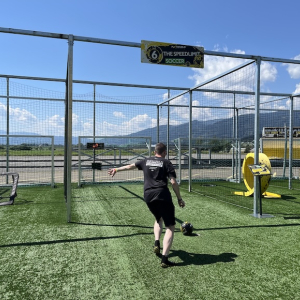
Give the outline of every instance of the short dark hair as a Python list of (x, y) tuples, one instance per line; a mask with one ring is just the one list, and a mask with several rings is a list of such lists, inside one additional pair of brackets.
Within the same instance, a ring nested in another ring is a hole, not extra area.
[(165, 144), (161, 143), (157, 143), (155, 147), (155, 152), (159, 155), (161, 155), (165, 150), (166, 152), (167, 148)]

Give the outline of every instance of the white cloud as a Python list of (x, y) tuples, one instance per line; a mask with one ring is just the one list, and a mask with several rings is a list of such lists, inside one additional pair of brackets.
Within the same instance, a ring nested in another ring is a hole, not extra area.
[[(243, 63), (244, 61), (243, 59), (226, 57), (214, 56), (206, 56), (204, 65), (205, 64), (203, 69), (193, 69), (195, 75), (189, 76), (189, 79), (194, 80), (196, 86), (203, 82), (208, 80), (229, 70)], [(216, 45), (214, 50), (217, 51), (219, 50), (218, 45)], [(241, 50), (235, 50), (235, 54), (237, 51), (240, 53), (244, 54), (244, 52), (240, 51)]]
[(101, 134), (99, 135), (107, 136), (122, 135), (121, 131), (121, 127), (119, 125), (110, 123), (106, 121), (104, 121), (98, 128), (99, 132), (101, 132)]
[[(189, 120), (189, 107), (176, 107), (172, 106), (170, 111), (172, 123), (173, 121), (175, 126), (176, 125), (180, 124)], [(194, 107), (192, 110), (192, 119), (195, 120), (203, 120), (201, 121), (212, 119), (214, 118), (212, 114), (212, 112), (211, 108), (200, 108)], [(188, 106), (189, 104), (189, 98), (185, 96), (180, 96), (170, 101), (170, 104), (175, 105), (181, 105)], [(197, 100), (193, 100), (192, 102), (192, 106), (200, 106), (200, 102)]]
[(49, 122), (49, 125), (53, 126), (57, 126), (58, 123), (61, 126), (65, 125), (64, 124), (64, 118), (59, 116), (60, 115), (55, 115), (50, 117), (49, 117), (47, 121), (48, 124)]
[(277, 70), (275, 67), (275, 66), (268, 62), (262, 62), (261, 65), (261, 72), (260, 79), (262, 84), (264, 84), (266, 82), (273, 82), (276, 80), (277, 74)]
[(296, 84), (296, 88), (293, 94), (300, 94), (300, 83), (298, 84)]
[(11, 117), (12, 115), (13, 121), (26, 122), (33, 122), (37, 121), (37, 120), (36, 116), (31, 113), (25, 109), (15, 108), (15, 109), (10, 107), (9, 112), (9, 113)]
[(123, 122), (122, 123), (123, 128), (127, 131), (131, 133), (132, 132), (138, 131), (151, 127), (153, 127), (153, 123), (152, 121), (153, 119), (146, 114), (142, 114), (144, 115), (138, 115), (132, 118), (131, 120)]
[(46, 118), (46, 119), (37, 121), (34, 128), (33, 129), (35, 133), (46, 135), (54, 135), (58, 136), (60, 135), (64, 135), (65, 125), (64, 126), (64, 121), (65, 119), (59, 115), (54, 115), (52, 116)]
[[(182, 121), (170, 118), (169, 120), (169, 124), (172, 126), (174, 126), (182, 124)], [(168, 119), (164, 117), (160, 117), (159, 122), (160, 125), (167, 125), (168, 121)], [(155, 125), (153, 127), (157, 126), (156, 125), (156, 118), (155, 120)]]
[[(40, 119), (37, 116), (25, 109), (18, 108), (14, 108), (10, 107), (9, 111), (10, 115), (10, 119), (13, 121), (10, 127), (10, 132), (29, 132), (44, 135), (54, 135), (58, 136), (60, 135), (64, 135), (65, 125), (65, 118), (57, 114), (55, 115)], [(73, 126), (76, 128), (81, 126), (79, 115), (73, 114), (72, 119)], [(0, 110), (6, 110), (6, 106), (0, 103)]]
[[(11, 128), (11, 132), (30, 132), (45, 135), (51, 135), (60, 136), (64, 135), (65, 127), (65, 118), (57, 114), (41, 119), (24, 109), (17, 108), (15, 109), (10, 108), (10, 114), (13, 121)], [(152, 118), (147, 114), (140, 114), (135, 116), (129, 120), (125, 121), (121, 116), (125, 116), (121, 112), (117, 112), (118, 121), (113, 123), (109, 121), (96, 122), (96, 135), (126, 135), (146, 129), (156, 127), (157, 123), (156, 118)], [(89, 136), (93, 135), (93, 120), (82, 118), (80, 115), (73, 113), (72, 118), (73, 136), (85, 135)], [(6, 111), (6, 106), (0, 102), (0, 111)], [(171, 126), (177, 124), (176, 121), (170, 121)], [(166, 123), (166, 119), (162, 119), (160, 123)]]
[[(204, 82), (239, 66), (249, 60), (239, 58), (235, 58), (214, 56), (205, 56), (205, 65), (204, 69), (193, 69), (194, 74), (188, 78), (195, 82), (195, 86)], [(232, 73), (203, 87), (214, 89), (240, 91), (254, 91), (255, 83), (255, 73), (256, 75), (255, 62), (254, 64)], [(277, 77), (277, 70), (275, 66), (268, 62), (261, 62), (261, 72), (260, 80), (262, 88), (267, 82), (274, 82)], [(203, 93), (204, 96), (203, 101), (213, 104), (212, 106), (224, 107), (228, 106), (228, 96), (222, 96), (218, 93)], [(236, 96), (236, 107), (242, 107), (251, 105), (254, 99), (246, 95)], [(212, 119), (211, 115), (213, 116), (209, 108), (204, 115), (202, 112), (202, 120)], [(245, 51), (237, 49), (236, 50), (230, 51), (230, 53), (245, 54)], [(216, 51), (220, 51), (218, 44), (214, 50)], [(199, 111), (197, 118), (201, 118), (201, 114)], [(226, 47), (222, 52), (229, 52)]]
[(6, 112), (7, 110), (7, 106), (0, 102), (0, 111), (2, 111)]
[(93, 124), (92, 120), (87, 120), (87, 121), (82, 123), (84, 134), (82, 135), (93, 135)]
[[(170, 115), (173, 117), (170, 119), (184, 119), (184, 121), (188, 120), (189, 118), (189, 108), (187, 107), (177, 107), (171, 106), (170, 113)], [(185, 96), (180, 96), (170, 101), (170, 105), (189, 105), (189, 102), (187, 97)]]
[[(32, 119), (30, 123), (28, 119), (16, 120), (13, 125), (13, 131), (19, 131), (30, 132), (43, 135), (48, 135), (63, 136), (65, 131), (65, 118), (57, 114), (52, 116), (47, 117), (44, 119), (39, 119), (34, 115), (29, 113)], [(77, 133), (78, 129), (82, 126), (79, 116), (75, 114), (72, 115), (72, 120), (74, 133)]]
[[(205, 56), (205, 67), (202, 69), (193, 69), (194, 74), (188, 78), (195, 82), (195, 85), (198, 85), (202, 83), (234, 68), (246, 62), (246, 59), (226, 57), (216, 56)], [(250, 74), (246, 74), (243, 76), (232, 76), (230, 81), (226, 82), (225, 80), (220, 79), (219, 81), (222, 85), (222, 89), (239, 90), (248, 91), (252, 90), (253, 83), (255, 78), (255, 71)], [(269, 81), (275, 81), (277, 76), (277, 69), (271, 63), (267, 62), (262, 62), (261, 67), (261, 85)], [(230, 51), (230, 53), (245, 54), (245, 51), (237, 49), (236, 50)], [(215, 50), (216, 51), (220, 51), (217, 45)], [(222, 51), (228, 52), (227, 47)], [(249, 77), (251, 74), (252, 78)]]
[(122, 113), (124, 112), (120, 112), (114, 111), (113, 114), (115, 117), (122, 118), (126, 118), (126, 116)]
[[(287, 70), (291, 78), (295, 79), (300, 78), (300, 65), (298, 64), (282, 64), (287, 67)], [(296, 60), (300, 60), (300, 54), (296, 56), (293, 58)]]
[(113, 136), (122, 135), (126, 135), (146, 129), (155, 127), (157, 123), (156, 119), (152, 118), (146, 114), (142, 114), (134, 117), (128, 121), (124, 121), (117, 124), (116, 123), (112, 123), (105, 121), (96, 125), (97, 129), (97, 132), (101, 132), (101, 135)]
[(164, 93), (163, 96), (163, 100), (169, 99), (168, 98), (168, 93)]
[(80, 121), (80, 117), (74, 113), (72, 115), (72, 125), (74, 126), (75, 125), (76, 126)]
[[(213, 116), (211, 108), (193, 108), (192, 111), (192, 119), (195, 120), (200, 120), (202, 121), (214, 119), (217, 117), (215, 115), (215, 117)], [(195, 100), (196, 101), (192, 101), (192, 106), (200, 106), (200, 105), (199, 101)]]

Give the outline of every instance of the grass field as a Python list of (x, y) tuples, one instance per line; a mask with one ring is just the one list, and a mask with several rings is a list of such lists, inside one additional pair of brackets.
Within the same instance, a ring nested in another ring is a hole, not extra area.
[[(105, 186), (101, 185), (87, 186), (73, 189), (72, 223), (66, 223), (66, 207), (63, 195), (63, 187), (19, 187), (15, 205), (0, 207), (1, 230), (0, 235), (0, 299), (160, 299), (299, 299), (300, 273), (299, 231), (300, 227), (300, 190), (292, 190), (276, 187), (271, 191), (284, 195), (282, 199), (263, 199), (264, 213), (273, 214), (273, 218), (254, 218), (250, 209), (252, 200), (230, 194), (232, 190), (244, 190), (243, 186), (229, 185), (218, 183), (204, 185), (195, 183), (193, 193), (188, 193), (186, 185), (181, 186), (183, 198), (186, 202), (186, 209), (176, 208), (177, 223), (175, 237), (170, 256), (179, 266), (166, 269), (160, 268), (160, 259), (152, 253), (153, 239), (153, 219), (142, 199), (142, 184), (134, 184)], [(183, 236), (179, 230), (180, 222), (191, 221), (195, 228), (193, 236)], [(220, 190), (214, 197), (215, 190)]]

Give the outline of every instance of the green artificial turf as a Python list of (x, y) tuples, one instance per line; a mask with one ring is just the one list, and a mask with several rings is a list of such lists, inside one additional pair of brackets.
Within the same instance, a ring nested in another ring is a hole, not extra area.
[[(0, 235), (0, 299), (178, 299), (299, 299), (300, 273), (299, 259), (300, 191), (277, 187), (272, 187), (272, 192), (282, 194), (282, 199), (263, 199), (263, 210), (274, 217), (260, 219), (252, 216), (251, 205), (244, 205), (243, 201), (253, 202), (253, 198), (240, 197), (229, 203), (235, 186), (228, 185), (204, 186), (200, 183), (193, 186), (193, 192), (189, 193), (185, 184), (181, 186), (182, 195), (187, 207), (183, 209), (176, 207), (176, 231), (170, 259), (177, 262), (178, 266), (166, 269), (160, 268), (160, 258), (152, 253), (153, 241), (153, 218), (142, 199), (143, 191), (143, 184), (95, 185), (72, 189), (72, 223), (67, 223), (66, 209), (62, 185), (54, 189), (50, 187), (19, 187), (15, 205), (0, 207), (1, 230)], [(193, 222), (195, 233), (191, 236), (183, 236), (178, 227), (182, 221)], [(215, 195), (209, 189), (219, 190)], [(237, 190), (243, 190), (242, 184)]]

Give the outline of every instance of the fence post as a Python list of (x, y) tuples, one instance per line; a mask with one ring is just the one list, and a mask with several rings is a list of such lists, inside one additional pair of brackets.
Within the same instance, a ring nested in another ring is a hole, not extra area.
[(188, 172), (189, 176), (189, 192), (191, 192), (192, 188), (192, 92), (190, 89), (189, 93), (190, 97), (189, 104), (189, 167)]
[[(167, 114), (167, 157), (169, 160), (169, 142), (170, 130), (169, 126), (170, 127), (169, 121), (170, 117), (170, 101), (168, 101)], [(170, 98), (170, 89), (168, 89), (168, 98)]]
[[(254, 127), (254, 164), (258, 164), (259, 162), (259, 123), (260, 101), (260, 73), (261, 57), (257, 57), (256, 60), (256, 76), (255, 97), (255, 106)], [(253, 210), (253, 216), (255, 217), (259, 217), (258, 212), (258, 208), (261, 190), (260, 192), (259, 187), (259, 180), (258, 176), (254, 176), (254, 189)]]
[(232, 145), (232, 178), (235, 179), (236, 179), (235, 172), (236, 174), (235, 169), (237, 168), (235, 155), (236, 151), (237, 144), (236, 139), (237, 138), (235, 134), (236, 134), (236, 121), (235, 106), (236, 106), (235, 102), (236, 98), (236, 94), (234, 92), (233, 94), (233, 127), (232, 136), (233, 140)]
[(160, 108), (158, 104), (157, 107), (157, 139), (156, 143), (159, 143), (159, 108)]
[[(96, 117), (96, 86), (97, 85), (93, 84), (93, 138), (94, 136), (93, 141), (93, 143), (96, 143), (95, 139), (96, 133), (96, 119), (95, 121)], [(95, 169), (92, 170), (93, 174), (93, 184), (95, 181)], [(95, 148), (93, 153), (94, 155), (94, 163), (95, 161)]]
[(293, 131), (294, 121), (294, 117), (293, 108), (294, 110), (293, 96), (290, 96), (290, 109), (289, 128), (289, 189), (292, 189), (292, 185), (293, 169)]
[(237, 107), (236, 109), (236, 131), (235, 136), (237, 140), (236, 139), (237, 150), (238, 148), (236, 159), (236, 175), (238, 179), (238, 183), (241, 183), (241, 141), (239, 140), (238, 133), (238, 123), (239, 111)]
[(67, 206), (67, 222), (71, 222), (71, 194), (72, 192), (71, 187), (72, 177), (71, 179), (72, 171), (71, 173), (72, 163), (72, 102), (73, 80), (73, 48), (74, 40), (73, 35), (69, 35), (68, 42), (68, 53), (67, 72), (66, 89), (67, 93), (66, 102), (65, 125), (65, 145), (64, 149), (65, 153), (64, 172), (65, 178), (64, 176), (65, 194)]
[(52, 136), (51, 139), (51, 187), (54, 188), (55, 186), (55, 169), (54, 152), (54, 136)]
[[(9, 112), (10, 108), (9, 103), (10, 98), (9, 89), (9, 78), (7, 78), (7, 112), (6, 110), (7, 115), (6, 117), (7, 123), (6, 132), (7, 136), (6, 141), (6, 172), (9, 172), (9, 135), (10, 131), (9, 126)], [(6, 184), (8, 184), (8, 176), (6, 176)]]
[(181, 139), (180, 137), (176, 140), (178, 140), (178, 154), (179, 152), (178, 159), (178, 171), (179, 175), (178, 179), (178, 183), (181, 184), (181, 171), (182, 173), (181, 166), (181, 157), (182, 153), (181, 150), (182, 152), (181, 147)]

